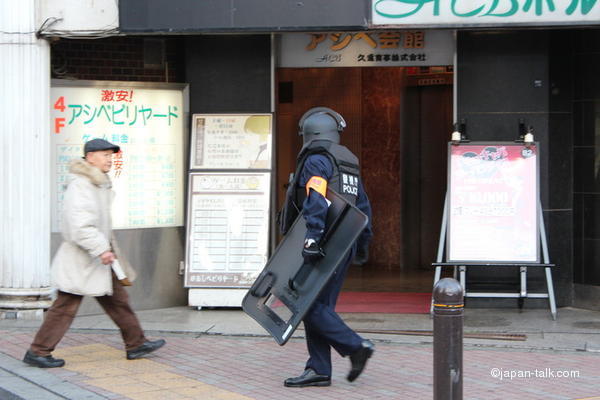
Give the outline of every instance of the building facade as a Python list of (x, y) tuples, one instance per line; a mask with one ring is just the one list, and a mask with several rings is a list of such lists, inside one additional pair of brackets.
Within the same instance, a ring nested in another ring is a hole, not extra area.
[[(550, 8), (550, 2), (492, 2), (479, 6), (454, 2), (447, 11), (435, 1), (417, 6), (393, 1), (317, 0), (269, 2), (259, 0), (223, 2), (121, 0), (117, 9), (114, 2), (42, 2), (42, 7), (19, 11), (22, 19), (30, 24), (15, 26), (6, 19), (1, 49), (12, 57), (3, 76), (15, 76), (12, 87), (4, 77), (5, 90), (15, 94), (5, 108), (17, 117), (3, 122), (5, 149), (13, 142), (35, 150), (39, 168), (51, 163), (47, 134), (51, 100), (46, 100), (52, 79), (67, 80), (179, 83), (189, 84), (189, 114), (267, 113), (273, 115), (273, 156), (271, 230), (300, 142), (295, 128), (299, 117), (311, 106), (327, 105), (342, 113), (349, 124), (342, 141), (361, 158), (365, 184), (373, 205), (375, 234), (369, 264), (351, 274), (357, 287), (380, 287), (382, 291), (408, 290), (400, 281), (405, 280), (419, 291), (429, 291), (438, 244), (447, 180), (447, 146), (454, 123), (461, 123), (470, 141), (514, 142), (523, 126), (531, 126), (540, 150), (539, 183), (541, 201), (558, 305), (596, 308), (600, 279), (600, 79), (595, 72), (600, 66), (600, 6), (592, 2), (565, 1)], [(0, 286), (7, 302), (26, 297), (34, 309), (48, 293), (48, 264), (61, 238), (49, 230), (50, 176), (33, 178), (21, 155), (10, 152), (5, 160), (5, 216), (10, 223), (3, 233), (4, 253)], [(132, 293), (135, 305), (142, 308), (186, 304), (186, 292), (180, 273), (180, 262), (185, 261), (186, 235), (184, 226), (118, 230), (143, 278)], [(519, 267), (470, 268), (468, 285), (486, 290), (511, 290), (519, 285)], [(353, 63), (341, 66), (338, 56), (356, 45), (395, 48), (388, 59), (366, 52), (356, 55)], [(534, 291), (545, 287), (543, 270), (529, 269), (528, 286)], [(25, 197), (35, 203), (40, 216), (29, 214), (31, 206), (20, 203)], [(307, 48), (327, 48), (318, 61)], [(188, 128), (182, 154), (189, 154), (191, 136)], [(41, 97), (20, 95), (27, 85)], [(527, 300), (526, 306), (545, 306), (542, 300)], [(32, 63), (27, 51), (33, 51), (43, 61)], [(494, 300), (496, 305), (512, 305), (511, 300)], [(42, 70), (25, 70), (20, 66), (33, 64)], [(272, 231), (271, 250), (278, 240)], [(23, 182), (30, 182), (35, 189), (23, 188)], [(451, 56), (433, 61), (438, 53)], [(303, 46), (293, 47), (297, 36)], [(37, 254), (37, 260), (21, 254)]]

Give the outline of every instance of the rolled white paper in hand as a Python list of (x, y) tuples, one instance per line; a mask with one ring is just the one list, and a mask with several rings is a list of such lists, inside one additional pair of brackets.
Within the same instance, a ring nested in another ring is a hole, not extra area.
[(116, 259), (115, 259), (112, 264), (112, 269), (120, 283), (124, 286), (132, 286), (132, 284), (127, 277), (122, 268), (118, 260)]
[(116, 276), (119, 281), (123, 280), (123, 279), (127, 278), (122, 268), (118, 259), (115, 259), (112, 264), (112, 269)]

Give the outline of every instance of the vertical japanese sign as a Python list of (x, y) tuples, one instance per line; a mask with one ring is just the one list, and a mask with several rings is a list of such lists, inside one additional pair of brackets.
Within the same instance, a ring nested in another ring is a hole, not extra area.
[(449, 193), (447, 246), (448, 262), (539, 262), (539, 241), (538, 210), (539, 189), (538, 180), (538, 146), (526, 147), (522, 144), (509, 143), (477, 143), (462, 145), (449, 145)]
[(185, 287), (220, 287), (241, 288), (250, 287), (266, 263), (268, 255), (269, 231), (270, 173), (246, 173), (242, 174), (222, 173), (191, 173), (190, 178), (190, 192), (189, 199), (187, 255), (185, 281)]
[(225, 114), (221, 115), (213, 114), (195, 114), (192, 119), (192, 136), (191, 169), (271, 169), (271, 114)]
[(116, 194), (113, 204), (113, 227), (119, 229), (177, 226), (183, 225), (183, 140), (185, 115), (184, 104), (184, 84), (155, 84), (149, 85), (133, 82), (86, 82), (66, 83), (54, 80), (51, 89), (51, 148), (53, 183), (52, 192), (52, 231), (59, 231), (62, 202), (68, 178), (70, 161), (75, 158), (82, 157), (84, 143), (95, 138), (102, 138), (121, 146), (121, 151), (114, 155), (112, 170), (109, 174)]

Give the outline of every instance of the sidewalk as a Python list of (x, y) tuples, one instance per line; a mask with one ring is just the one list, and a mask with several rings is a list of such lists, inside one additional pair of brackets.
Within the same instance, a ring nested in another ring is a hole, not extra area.
[[(199, 311), (185, 307), (137, 312), (149, 338), (164, 337), (168, 345), (145, 359), (130, 361), (125, 359), (120, 335), (105, 315), (79, 316), (54, 355), (66, 359), (65, 368), (43, 370), (27, 366), (20, 361), (40, 321), (0, 320), (0, 399), (255, 399), (259, 400), (330, 399), (432, 399), (433, 370), (431, 336), (363, 334), (376, 342), (376, 352), (363, 375), (354, 384), (344, 380), (350, 362), (333, 353), (334, 372), (332, 387), (295, 389), (282, 387), (283, 380), (302, 371), (307, 356), (302, 330), (298, 330), (288, 344), (281, 347), (239, 309)], [(598, 359), (600, 350), (600, 312), (567, 308), (559, 310), (558, 321), (552, 321), (547, 310), (496, 310), (467, 309), (465, 313), (465, 333), (500, 333), (527, 334), (527, 341), (515, 341), (480, 339), (465, 339), (464, 362), (464, 399), (576, 399), (600, 396)], [(430, 330), (433, 324), (428, 315), (344, 314), (344, 318), (354, 329)]]

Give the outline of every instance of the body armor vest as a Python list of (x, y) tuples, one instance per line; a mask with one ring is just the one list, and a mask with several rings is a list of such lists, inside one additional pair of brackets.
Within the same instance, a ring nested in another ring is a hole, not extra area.
[(306, 160), (310, 155), (319, 154), (326, 156), (331, 162), (333, 169), (333, 173), (327, 184), (328, 187), (341, 195), (352, 204), (355, 204), (358, 197), (358, 184), (360, 176), (359, 167), (359, 163), (357, 157), (345, 147), (330, 141), (322, 140), (313, 140), (306, 145), (301, 151), (298, 156), (296, 170), (289, 183), (287, 190), (285, 203), (279, 217), (279, 224), (281, 232), (285, 235), (301, 211), (302, 205), (306, 197), (306, 191), (304, 187), (300, 187), (299, 181), (304, 164)]

